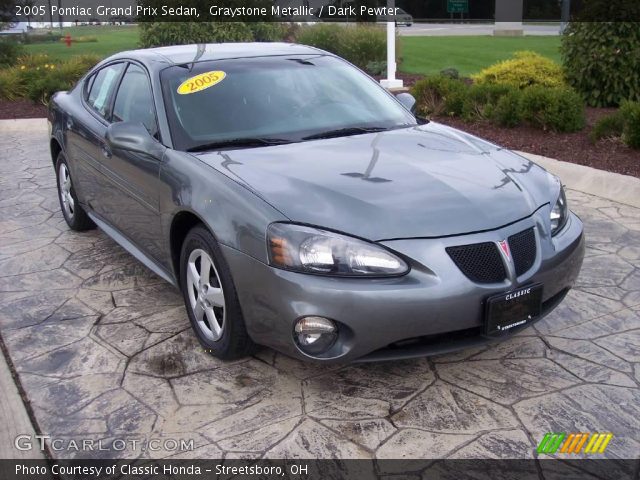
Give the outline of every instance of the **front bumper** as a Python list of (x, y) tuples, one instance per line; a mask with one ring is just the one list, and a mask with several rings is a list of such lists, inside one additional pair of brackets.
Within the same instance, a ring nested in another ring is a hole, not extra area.
[[(565, 228), (553, 238), (548, 233), (549, 206), (544, 206), (530, 217), (498, 230), (467, 235), (433, 239), (411, 239), (381, 242), (406, 258), (412, 269), (406, 276), (385, 279), (339, 278), (302, 274), (273, 268), (231, 248), (223, 247), (224, 253), (232, 271), (249, 334), (256, 343), (268, 346), (300, 359), (328, 362), (371, 361), (405, 358), (435, 354), (511, 337), (517, 329), (498, 338), (482, 336), (484, 305), (487, 297), (532, 283), (543, 283), (543, 316), (554, 309), (574, 283), (579, 273), (584, 254), (583, 224), (572, 212)], [(481, 284), (472, 282), (458, 268), (444, 250), (449, 246), (492, 241), (497, 242), (530, 227), (535, 227), (537, 246), (536, 260), (532, 268), (519, 277), (511, 276), (501, 283)], [(341, 324), (338, 342), (321, 358), (309, 357), (298, 349), (293, 339), (293, 324), (299, 317), (317, 315), (333, 319)]]

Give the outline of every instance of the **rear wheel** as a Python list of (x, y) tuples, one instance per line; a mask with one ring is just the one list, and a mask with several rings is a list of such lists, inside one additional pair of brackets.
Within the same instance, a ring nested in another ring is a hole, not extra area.
[(83, 231), (95, 228), (95, 224), (88, 216), (85, 211), (81, 206), (76, 195), (67, 161), (62, 152), (57, 157), (56, 167), (57, 185), (59, 201), (64, 218), (67, 224), (72, 230), (79, 231)]
[(212, 234), (202, 225), (193, 228), (188, 234), (183, 244), (180, 263), (181, 288), (191, 324), (202, 346), (211, 354), (222, 359), (230, 359), (242, 357), (252, 352), (255, 346), (247, 333), (239, 302), (230, 271), (223, 257), (219, 246)]

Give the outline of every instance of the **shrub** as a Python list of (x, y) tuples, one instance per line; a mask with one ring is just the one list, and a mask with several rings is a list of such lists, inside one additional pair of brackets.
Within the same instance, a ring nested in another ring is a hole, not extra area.
[(0, 39), (0, 67), (9, 66), (14, 65), (18, 58), (22, 53), (23, 47), (17, 43), (13, 41), (9, 40)]
[(534, 52), (527, 51), (515, 52), (513, 58), (495, 64), (472, 76), (473, 80), (479, 84), (504, 84), (520, 88), (524, 88), (535, 85), (540, 85), (553, 88), (565, 85), (564, 77), (562, 67), (553, 61)]
[(490, 117), (499, 125), (509, 127), (514, 127), (522, 123), (523, 118), (522, 109), (522, 95), (520, 91), (516, 89), (511, 89), (497, 99), (495, 107), (491, 108)]
[(371, 75), (382, 75), (386, 73), (387, 65), (387, 61), (371, 61), (366, 65), (365, 70)]
[(416, 82), (412, 89), (412, 94), (416, 98), (418, 115), (425, 116), (436, 116), (444, 114), (451, 115), (460, 115), (464, 110), (466, 91), (470, 88), (460, 80), (456, 80), (443, 76), (431, 76)]
[(593, 142), (605, 138), (619, 138), (628, 146), (636, 149), (640, 148), (640, 102), (635, 102), (625, 101), (619, 110), (598, 120), (590, 133), (590, 137)]
[(465, 117), (466, 109), (468, 104), (469, 90), (470, 92), (469, 86), (459, 81), (457, 84), (454, 83), (448, 93), (444, 98), (444, 113), (449, 116), (456, 117)]
[[(240, 22), (141, 22), (140, 27), (140, 45), (145, 48), (161, 46), (206, 43), (242, 42), (253, 41), (255, 37), (254, 33), (248, 24)], [(255, 27), (256, 32), (264, 36), (273, 35), (275, 30), (264, 28)]]
[(140, 45), (145, 48), (152, 47), (185, 44), (210, 43), (241, 42), (258, 41), (262, 42), (275, 41), (282, 41), (292, 36), (296, 28), (296, 24), (270, 22), (143, 22), (140, 25)]
[(362, 69), (367, 69), (368, 64), (386, 62), (386, 31), (374, 25), (343, 26), (325, 23), (315, 25), (301, 27), (297, 33), (295, 39), (297, 43), (316, 47), (333, 53), (344, 58)]
[(602, 117), (596, 122), (590, 134), (590, 138), (593, 143), (600, 139), (621, 137), (624, 127), (624, 118), (619, 110), (612, 114)]
[(607, 22), (596, 21), (592, 22), (571, 22), (563, 35), (561, 50), (568, 83), (581, 93), (589, 106), (613, 106), (621, 104), (625, 100), (640, 101), (640, 24), (632, 22)]
[(535, 86), (524, 90), (522, 94), (521, 106), (523, 119), (539, 128), (561, 132), (573, 132), (581, 130), (585, 125), (584, 102), (578, 93), (568, 88), (555, 88), (551, 89), (540, 86)]
[(622, 135), (622, 139), (625, 144), (632, 148), (640, 149), (640, 102), (632, 102), (628, 101), (623, 103), (620, 109), (620, 113), (623, 118), (624, 125)]
[(441, 76), (432, 76), (417, 82), (413, 87), (412, 92), (417, 102), (417, 113), (422, 116), (434, 116), (445, 115), (462, 117), (467, 120), (486, 119), (506, 127), (514, 127), (525, 122), (537, 128), (562, 132), (573, 132), (582, 129), (585, 124), (584, 104), (579, 94), (568, 87), (548, 88), (539, 85), (530, 87), (522, 90), (508, 84), (477, 84), (469, 85), (463, 81)]
[[(417, 101), (419, 115), (428, 116), (446, 115), (462, 117), (467, 120), (480, 119), (489, 119), (496, 120), (500, 125), (516, 126), (520, 121), (517, 106), (519, 90), (508, 85), (478, 84), (469, 85), (463, 81), (440, 75), (425, 78), (414, 85), (412, 92)], [(515, 113), (508, 113), (506, 108), (510, 106)], [(500, 110), (496, 112), (500, 101)], [(509, 97), (503, 101), (503, 97)]]
[(54, 62), (46, 55), (26, 55), (18, 60), (16, 66), (0, 70), (0, 98), (11, 100), (18, 98), (25, 98), (46, 103), (53, 93), (60, 90), (67, 90), (72, 87), (79, 78), (89, 69), (99, 61), (98, 56), (88, 55), (76, 56), (65, 62)]
[[(428, 116), (436, 116), (440, 115), (459, 116), (467, 120), (480, 119), (489, 119), (496, 120), (500, 125), (516, 126), (521, 120), (517, 106), (520, 91), (516, 88), (508, 85), (480, 84), (469, 85), (463, 81), (441, 75), (424, 78), (414, 85), (412, 92), (417, 101), (419, 115)], [(499, 101), (502, 102), (498, 108)]]
[(483, 119), (492, 118), (495, 112), (495, 108), (500, 98), (512, 92), (517, 88), (504, 84), (474, 84), (469, 88), (465, 103), (463, 115), (468, 120), (478, 118)]
[(47, 64), (51, 64), (52, 61), (47, 54), (27, 54), (19, 57), (17, 61), (16, 60), (16, 65), (22, 68), (23, 67), (31, 68), (34, 67), (41, 67)]
[(542, 126), (558, 132), (576, 132), (582, 130), (586, 124), (584, 100), (576, 91), (565, 87), (558, 89), (550, 89), (550, 104), (544, 110), (542, 116), (543, 121)]
[(68, 60), (60, 63), (58, 70), (74, 80), (74, 82), (84, 75), (90, 69), (100, 61), (100, 57), (92, 54), (85, 54), (83, 55), (77, 55), (72, 57)]
[(61, 33), (56, 33), (49, 31), (50, 32), (38, 33), (24, 33), (21, 38), (22, 42), (26, 44), (47, 43), (54, 43), (59, 41), (63, 36)]
[[(338, 54), (337, 50), (339, 49), (339, 38), (341, 31), (341, 26), (327, 23), (319, 23), (314, 25), (301, 27), (296, 34), (296, 42), (302, 44), (311, 46)], [(384, 60), (382, 58), (374, 60)]]
[(367, 64), (373, 61), (386, 61), (386, 32), (382, 29), (375, 26), (358, 25), (354, 27), (342, 27), (338, 26), (342, 31), (339, 37), (339, 51), (335, 53), (362, 69), (366, 68)]
[(295, 29), (295, 24), (291, 24), (271, 22), (251, 22), (246, 24), (251, 31), (253, 36), (252, 40), (258, 42), (270, 42), (283, 41), (291, 35)]
[(25, 91), (24, 86), (20, 82), (20, 73), (18, 67), (10, 67), (8, 68), (0, 69), (0, 99), (13, 100), (25, 96)]
[(454, 68), (450, 67), (444, 69), (440, 71), (440, 75), (454, 79), (459, 79), (459, 71)]

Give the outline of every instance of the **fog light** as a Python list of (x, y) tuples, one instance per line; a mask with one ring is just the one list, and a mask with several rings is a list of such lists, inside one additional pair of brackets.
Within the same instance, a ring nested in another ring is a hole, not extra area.
[(314, 316), (300, 318), (296, 324), (294, 329), (295, 333), (294, 337), (300, 349), (310, 355), (317, 355), (325, 352), (332, 347), (337, 338), (337, 328), (335, 323), (331, 320), (322, 317)]

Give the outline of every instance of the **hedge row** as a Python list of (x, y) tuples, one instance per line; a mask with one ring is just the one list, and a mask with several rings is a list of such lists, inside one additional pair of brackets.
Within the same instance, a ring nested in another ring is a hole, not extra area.
[[(371, 74), (381, 74), (386, 68), (386, 31), (378, 26), (364, 24), (352, 26), (344, 26), (332, 24), (319, 24), (302, 27), (296, 32), (295, 39), (297, 43), (316, 47), (333, 53), (349, 61), (360, 68), (366, 70)], [(399, 48), (396, 54), (399, 58)], [(395, 44), (400, 47), (401, 42)]]
[(334, 24), (320, 24), (305, 26), (289, 23), (195, 22), (195, 23), (179, 22), (141, 23), (140, 43), (142, 47), (151, 47), (181, 44), (262, 41), (290, 41), (315, 47), (335, 53), (361, 68), (368, 70), (371, 74), (377, 74), (386, 68), (386, 31), (374, 25), (343, 26)]
[(580, 130), (585, 126), (584, 104), (581, 96), (571, 89), (566, 87), (549, 88), (541, 85), (536, 85), (523, 89), (511, 85), (490, 83), (470, 84), (464, 81), (441, 76), (435, 76), (421, 80), (414, 85), (412, 93), (416, 97), (419, 115), (428, 116), (446, 115), (460, 117), (468, 120), (485, 119), (506, 127), (512, 127), (527, 124), (546, 130), (561, 132), (572, 132)]
[(140, 44), (142, 48), (200, 43), (250, 42), (255, 41), (281, 41), (288, 37), (294, 26), (290, 24), (259, 22), (248, 23), (240, 22), (142, 22), (140, 26)]

